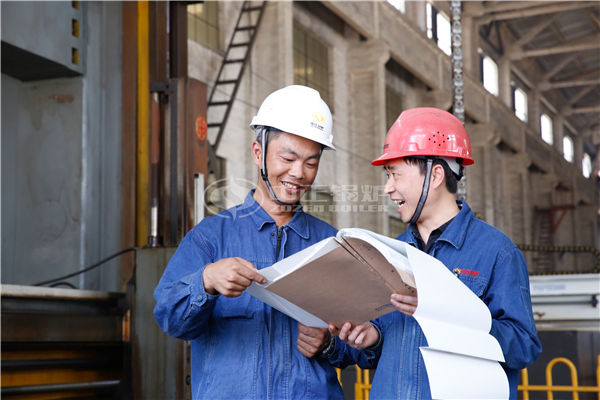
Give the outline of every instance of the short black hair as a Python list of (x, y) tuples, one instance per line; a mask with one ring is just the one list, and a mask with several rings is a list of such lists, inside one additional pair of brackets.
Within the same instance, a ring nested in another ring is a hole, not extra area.
[(262, 147), (262, 140), (261, 136), (262, 128), (266, 128), (268, 133), (267, 138), (267, 145), (269, 144), (271, 140), (278, 138), (281, 135), (282, 131), (278, 129), (271, 127), (264, 127), (260, 126), (255, 129), (256, 135), (256, 140)]
[[(433, 161), (433, 165), (431, 166), (440, 165), (443, 167), (445, 175), (445, 182), (447, 190), (451, 193), (455, 194), (457, 191), (457, 183), (462, 177), (457, 176), (450, 168), (445, 160), (439, 158), (431, 157)], [(405, 157), (403, 158), (409, 165), (418, 165), (421, 173), (421, 175), (425, 175), (427, 170), (427, 157)]]

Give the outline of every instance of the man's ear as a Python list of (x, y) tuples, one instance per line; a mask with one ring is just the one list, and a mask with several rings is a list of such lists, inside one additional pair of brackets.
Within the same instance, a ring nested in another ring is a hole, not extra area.
[(441, 164), (437, 164), (432, 167), (430, 185), (433, 188), (437, 188), (442, 185), (446, 186), (445, 185), (445, 173), (444, 169)]
[(262, 148), (258, 141), (253, 141), (252, 146), (252, 157), (255, 164), (260, 168), (262, 167), (262, 158), (261, 160), (262, 152)]

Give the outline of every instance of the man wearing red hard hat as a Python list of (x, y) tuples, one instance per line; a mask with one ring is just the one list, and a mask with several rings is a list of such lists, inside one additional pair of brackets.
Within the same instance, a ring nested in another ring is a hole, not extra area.
[[(397, 238), (414, 246), (440, 260), (489, 307), (492, 318), (491, 334), (498, 340), (506, 359), (503, 365), (509, 381), (511, 399), (517, 396), (518, 372), (536, 359), (542, 351), (532, 314), (527, 267), (522, 254), (507, 235), (476, 217), (465, 201), (455, 201), (457, 182), (463, 177), (463, 167), (473, 164), (469, 138), (461, 122), (449, 112), (434, 108), (415, 108), (404, 111), (387, 133), (382, 155), (371, 163), (377, 166), (383, 166), (387, 176), (385, 191), (396, 205), (402, 221), (409, 224), (408, 230)], [(427, 375), (419, 347), (428, 345), (424, 335), (413, 315), (418, 305), (417, 297), (393, 294), (390, 301), (398, 311), (387, 314), (374, 321), (353, 327), (347, 322), (338, 333), (341, 340), (359, 349), (379, 349), (381, 353), (369, 398), (374, 399), (431, 399)]]

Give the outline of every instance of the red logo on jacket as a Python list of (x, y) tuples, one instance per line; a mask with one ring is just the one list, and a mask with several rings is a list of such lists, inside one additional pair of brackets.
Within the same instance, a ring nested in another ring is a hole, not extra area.
[(456, 276), (458, 276), (461, 274), (476, 277), (480, 274), (479, 273), (478, 271), (469, 270), (460, 268), (454, 268), (453, 271)]

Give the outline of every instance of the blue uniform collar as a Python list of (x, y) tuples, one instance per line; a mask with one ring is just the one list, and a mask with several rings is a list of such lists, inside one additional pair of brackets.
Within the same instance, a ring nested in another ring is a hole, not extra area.
[[(253, 196), (256, 189), (252, 189), (247, 195), (242, 206), (246, 213), (250, 215), (256, 226), (259, 231), (263, 229), (267, 225), (276, 223), (270, 215), (256, 202)], [(293, 216), (289, 223), (286, 226), (292, 230), (298, 235), (304, 239), (310, 239), (310, 232), (308, 226), (307, 215), (303, 212), (302, 205), (298, 204)]]
[[(468, 225), (473, 217), (473, 213), (467, 203), (463, 201), (456, 201), (460, 209), (459, 213), (454, 217), (448, 226), (437, 240), (441, 240), (446, 242), (459, 249), (463, 246), (466, 236)], [(408, 243), (416, 247), (418, 247), (417, 241), (412, 232), (413, 227), (411, 223), (410, 230), (411, 233), (409, 237)]]

